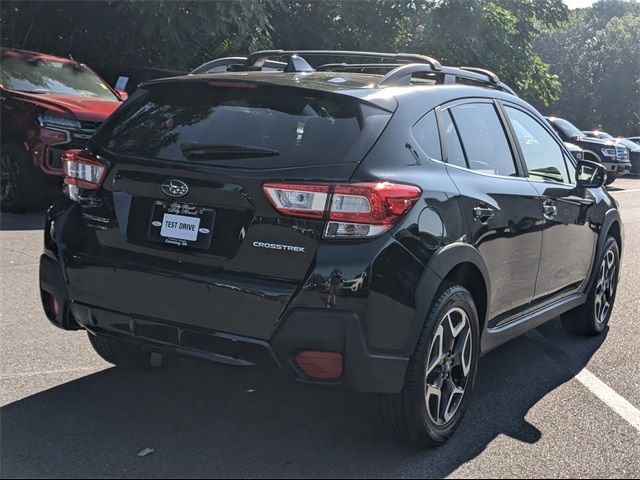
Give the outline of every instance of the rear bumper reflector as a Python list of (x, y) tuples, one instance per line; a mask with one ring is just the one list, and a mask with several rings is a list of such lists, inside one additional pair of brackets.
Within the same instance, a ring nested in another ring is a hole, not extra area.
[(300, 369), (310, 378), (320, 380), (337, 380), (342, 376), (343, 368), (343, 358), (341, 353), (333, 352), (311, 351), (301, 351), (296, 355), (295, 360)]

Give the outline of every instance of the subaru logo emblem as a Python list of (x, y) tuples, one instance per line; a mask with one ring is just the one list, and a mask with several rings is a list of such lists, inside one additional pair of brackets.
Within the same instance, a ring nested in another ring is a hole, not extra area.
[(165, 181), (161, 184), (161, 188), (164, 194), (171, 197), (183, 197), (188, 194), (189, 188), (185, 182), (175, 179)]

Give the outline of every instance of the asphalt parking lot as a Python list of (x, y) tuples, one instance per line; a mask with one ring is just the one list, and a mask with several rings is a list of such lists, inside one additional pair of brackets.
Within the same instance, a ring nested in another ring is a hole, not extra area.
[[(488, 354), (481, 360), (478, 383), (470, 409), (455, 437), (443, 447), (427, 452), (399, 446), (379, 432), (370, 420), (365, 400), (361, 396), (298, 386), (280, 378), (276, 372), (246, 371), (188, 362), (168, 370), (145, 373), (123, 372), (98, 359), (82, 332), (61, 332), (47, 322), (40, 306), (37, 279), (41, 240), (42, 214), (0, 216), (0, 406), (0, 476), (5, 477), (409, 477), (637, 477), (640, 473), (640, 425), (636, 423), (640, 401), (640, 294), (640, 178), (617, 180), (611, 190), (621, 206), (626, 238), (620, 287), (610, 327), (603, 337), (586, 339), (565, 334), (556, 320)], [(142, 457), (137, 454), (147, 448), (154, 452)]]

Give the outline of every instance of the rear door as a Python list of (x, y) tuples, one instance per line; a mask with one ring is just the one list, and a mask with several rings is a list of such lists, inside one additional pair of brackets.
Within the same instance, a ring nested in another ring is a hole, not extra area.
[(515, 105), (505, 104), (505, 110), (515, 137), (525, 169), (525, 174), (540, 196), (541, 205), (544, 220), (542, 252), (535, 294), (536, 299), (542, 299), (577, 289), (588, 274), (592, 261), (597, 239), (597, 232), (589, 223), (589, 210), (595, 203), (594, 197), (588, 192), (578, 192), (574, 185), (575, 169), (572, 161), (544, 124), (523, 109)]
[(487, 266), (491, 281), (492, 293), (489, 315), (493, 327), (509, 316), (510, 312), (527, 305), (534, 297), (542, 240), (542, 218), (538, 191), (526, 180), (519, 176), (520, 168), (511, 149), (499, 110), (491, 100), (468, 100), (447, 106), (438, 112), (449, 174), (461, 192), (461, 205), (466, 215), (470, 229), (470, 238), (465, 239), (477, 247)]

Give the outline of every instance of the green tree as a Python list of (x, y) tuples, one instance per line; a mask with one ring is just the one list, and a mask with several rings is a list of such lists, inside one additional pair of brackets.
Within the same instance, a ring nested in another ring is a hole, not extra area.
[[(523, 97), (542, 107), (551, 102), (553, 109), (570, 117), (587, 119), (591, 125), (608, 122), (615, 105), (626, 106), (625, 114), (633, 123), (634, 90), (625, 83), (617, 92), (605, 92), (608, 83), (596, 81), (616, 71), (620, 81), (633, 83), (638, 78), (637, 51), (632, 48), (636, 38), (633, 16), (640, 14), (640, 3), (617, 0), (602, 0), (591, 8), (570, 12), (561, 0), (329, 0), (154, 1), (23, 1), (7, 0), (0, 4), (2, 45), (73, 56), (91, 64), (149, 66), (187, 70), (211, 58), (263, 48), (312, 48), (405, 51), (432, 55), (446, 64), (484, 67), (494, 71)], [(622, 64), (612, 63), (611, 58), (619, 58)]]
[(279, 0), (252, 0), (217, 2), (210, 1), (200, 2), (159, 0), (152, 2), (126, 0), (122, 1), (28, 1), (2, 1), (1, 6), (2, 45), (64, 55), (70, 54), (88, 63), (161, 67), (177, 69), (188, 69), (199, 63), (221, 55), (270, 46), (268, 7)]
[(542, 34), (534, 49), (550, 66), (551, 71), (562, 79), (562, 89), (558, 101), (554, 102), (547, 108), (538, 104), (547, 113), (569, 119), (582, 129), (602, 128), (616, 135), (638, 134), (640, 130), (640, 3), (615, 0), (605, 0), (595, 4), (590, 8), (573, 11), (566, 28)]
[(593, 107), (596, 125), (600, 128), (605, 128), (618, 135), (630, 135), (640, 133), (640, 15), (628, 14), (624, 16), (613, 18), (604, 29), (597, 33), (593, 49), (589, 57), (594, 90)]
[(449, 0), (375, 1), (333, 0), (321, 2), (299, 1), (286, 1), (272, 13), (273, 37), (274, 44), (290, 48), (358, 49), (422, 53), (433, 56), (446, 64), (484, 67), (493, 71), (527, 97), (535, 97), (546, 103), (555, 99), (560, 87), (557, 77), (551, 74), (547, 66), (533, 50), (534, 41), (543, 29), (552, 29), (562, 25), (568, 16), (568, 10), (561, 0)]
[(548, 67), (533, 50), (533, 43), (543, 28), (552, 29), (561, 25), (567, 18), (568, 10), (561, 0), (474, 0), (468, 1), (446, 0), (439, 2), (427, 2), (428, 7), (417, 11), (423, 12), (419, 27), (411, 40), (410, 46), (416, 49), (423, 45), (447, 64), (482, 67), (493, 71), (527, 98), (538, 98), (543, 104), (555, 100), (560, 86), (558, 78), (550, 73)]

